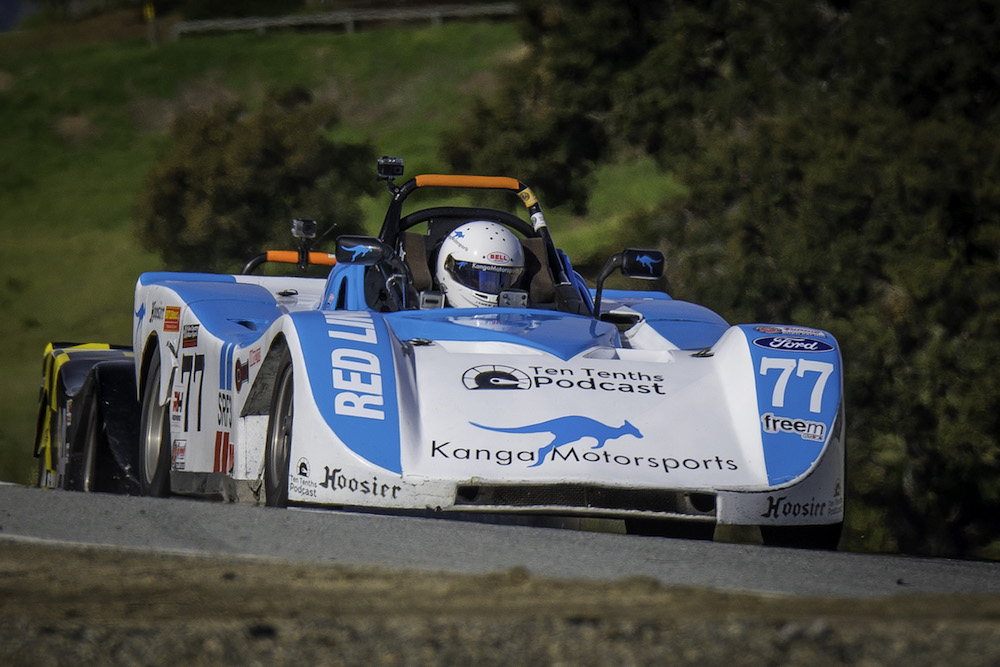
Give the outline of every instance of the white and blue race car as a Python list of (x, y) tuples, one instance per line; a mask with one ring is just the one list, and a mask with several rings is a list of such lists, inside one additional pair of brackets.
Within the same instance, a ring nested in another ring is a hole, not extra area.
[[(709, 309), (653, 291), (604, 290), (604, 281), (615, 269), (631, 277), (657, 278), (665, 258), (657, 251), (628, 249), (611, 257), (592, 290), (553, 243), (538, 200), (521, 181), (503, 177), (421, 175), (397, 185), (403, 162), (384, 158), (378, 166), (392, 197), (379, 237), (341, 236), (334, 257), (308, 251), (313, 225), (299, 220), (293, 229), (302, 245), (291, 261), (333, 264), (326, 278), (254, 275), (261, 261), (288, 260), (277, 252), (254, 259), (240, 275), (164, 272), (142, 274), (136, 285), (131, 355), (96, 363), (130, 367), (130, 401), (139, 429), (131, 443), (110, 420), (125, 410), (108, 407), (124, 392), (97, 379), (87, 383), (90, 427), (73, 430), (72, 440), (35, 444), (44, 483), (59, 486), (75, 466), (116, 470), (105, 487), (157, 496), (184, 493), (263, 501), (272, 506), (307, 505), (440, 514), (612, 518), (639, 532), (676, 524), (712, 530), (719, 525), (760, 526), (765, 543), (837, 547), (844, 515), (845, 451), (841, 357), (833, 335), (815, 328), (770, 324), (731, 325)], [(517, 285), (501, 290), (496, 308), (451, 308), (434, 274), (442, 242), (469, 221), (489, 221), (509, 231), (523, 248), (524, 270)], [(428, 188), (472, 188), (514, 193), (526, 209), (526, 217), (482, 207), (435, 207), (402, 213), (409, 195)], [(100, 491), (103, 482), (96, 478), (81, 488)], [(120, 386), (122, 373), (104, 373)]]

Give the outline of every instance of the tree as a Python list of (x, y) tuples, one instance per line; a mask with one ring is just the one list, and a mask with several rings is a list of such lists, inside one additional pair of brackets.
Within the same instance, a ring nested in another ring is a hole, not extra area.
[(337, 116), (332, 106), (313, 102), (307, 90), (295, 89), (271, 94), (259, 112), (249, 114), (241, 104), (224, 105), (210, 113), (183, 115), (174, 125), (172, 146), (152, 169), (136, 207), (140, 236), (147, 249), (158, 252), (171, 267), (207, 270), (239, 266), (271, 241), (285, 247), (290, 241), (288, 231), (292, 218), (314, 218), (322, 229), (336, 224), (338, 233), (360, 233), (360, 209), (356, 200), (359, 195), (374, 192), (375, 180), (370, 174), (375, 152), (368, 144), (334, 143), (323, 135), (336, 124)]
[[(1000, 123), (1000, 10), (992, 3), (971, 1), (952, 6), (932, 0), (834, 1), (804, 4), (793, 0), (615, 3), (564, 0), (554, 3), (526, 2), (525, 38), (531, 49), (515, 82), (538, 83), (526, 99), (510, 86), (497, 101), (483, 101), (467, 128), (481, 154), (502, 153), (510, 164), (534, 158), (515, 135), (519, 128), (561, 129), (538, 121), (557, 116), (578, 128), (593, 120), (599, 138), (585, 159), (566, 166), (578, 177), (622, 147), (644, 151), (672, 169), (689, 189), (688, 199), (630, 217), (630, 243), (658, 245), (668, 251), (668, 277), (676, 296), (706, 303), (734, 321), (772, 320), (824, 327), (837, 335), (845, 354), (849, 458), (849, 526), (859, 548), (954, 555), (971, 554), (1000, 538), (1000, 381), (995, 370), (1000, 359), (1000, 143), (994, 128)], [(578, 148), (570, 135), (541, 138), (558, 157), (551, 168)], [(512, 99), (518, 116), (507, 134), (494, 133), (489, 126)], [(566, 198), (582, 195), (565, 187)]]

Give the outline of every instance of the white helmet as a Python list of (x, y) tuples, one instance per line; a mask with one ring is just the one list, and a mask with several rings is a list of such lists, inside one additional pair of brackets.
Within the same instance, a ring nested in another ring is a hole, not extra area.
[(441, 290), (445, 294), (448, 305), (455, 307), (482, 307), (497, 306), (500, 291), (514, 288), (523, 271), (524, 263), (523, 250), (518, 239), (509, 229), (498, 223), (486, 221), (477, 221), (464, 224), (452, 231), (442, 243), (437, 259), (436, 274)]

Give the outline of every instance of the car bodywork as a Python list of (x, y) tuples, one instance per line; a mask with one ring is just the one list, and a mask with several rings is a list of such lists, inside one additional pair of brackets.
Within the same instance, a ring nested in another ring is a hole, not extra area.
[[(418, 176), (399, 186), (383, 174), (393, 197), (379, 237), (340, 237), (336, 262), (326, 278), (161, 272), (143, 274), (136, 285), (132, 337), (134, 377), (142, 410), (135, 463), (143, 493), (212, 493), (241, 499), (263, 497), (270, 504), (369, 508), (386, 511), (611, 517), (635, 526), (670, 520), (702, 525), (755, 525), (798, 544), (821, 534), (820, 546), (835, 546), (843, 519), (845, 460), (842, 374), (839, 347), (831, 333), (808, 327), (761, 323), (731, 325), (711, 310), (655, 291), (603, 290), (603, 279), (613, 270), (660, 276), (663, 254), (631, 250), (613, 257), (592, 290), (552, 241), (537, 198), (517, 179), (439, 175)], [(458, 224), (479, 218), (500, 221), (521, 235), (528, 263), (524, 286), (502, 308), (470, 309), (443, 308), (430, 271), (435, 245)], [(515, 193), (527, 209), (528, 221), (502, 211), (475, 207), (437, 207), (402, 215), (403, 203), (413, 192), (429, 188), (475, 188)]]
[[(38, 459), (38, 486), (83, 491), (106, 490), (126, 492), (137, 487), (134, 462), (137, 451), (135, 441), (135, 390), (128, 374), (134, 367), (132, 351), (125, 347), (99, 343), (48, 343), (44, 350), (33, 455)], [(97, 452), (86, 448), (87, 434), (80, 431), (88, 429), (99, 434), (103, 448), (98, 459)]]

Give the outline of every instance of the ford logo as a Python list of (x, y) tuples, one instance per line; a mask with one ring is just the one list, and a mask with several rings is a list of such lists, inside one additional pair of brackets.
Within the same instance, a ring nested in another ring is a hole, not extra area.
[(769, 337), (756, 338), (752, 343), (759, 347), (767, 349), (794, 352), (828, 352), (836, 349), (831, 345), (824, 341), (799, 337), (787, 336), (773, 336)]

